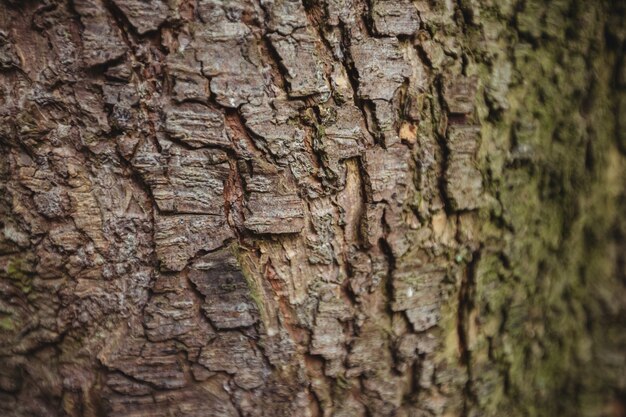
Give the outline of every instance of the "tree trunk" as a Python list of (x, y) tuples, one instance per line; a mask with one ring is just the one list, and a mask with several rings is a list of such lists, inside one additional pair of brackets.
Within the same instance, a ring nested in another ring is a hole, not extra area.
[(464, 0), (91, 0), (0, 0), (0, 414), (7, 416), (626, 416), (626, 122), (625, 5), (620, 1)]

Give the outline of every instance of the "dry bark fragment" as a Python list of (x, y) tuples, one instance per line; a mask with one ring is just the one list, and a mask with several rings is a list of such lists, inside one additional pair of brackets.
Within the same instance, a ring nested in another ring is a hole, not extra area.
[(170, 9), (167, 0), (113, 0), (116, 5), (124, 14), (141, 35), (155, 30), (167, 19)]
[(252, 326), (258, 319), (258, 310), (250, 294), (249, 284), (243, 274), (231, 248), (226, 248), (206, 255), (195, 261), (189, 275), (189, 279), (193, 282), (196, 288), (205, 298), (202, 309), (213, 325), (219, 329), (227, 329)]
[(288, 36), (274, 35), (268, 37), (279, 56), (283, 65), (286, 69), (285, 77), (289, 87), (289, 95), (293, 97), (301, 97), (329, 92), (325, 79), (323, 69), (316, 55), (316, 46), (315, 39), (309, 31), (305, 29), (299, 29)]
[(412, 35), (419, 28), (420, 20), (413, 2), (409, 0), (372, 0), (371, 13), (374, 28), (378, 34), (391, 36), (406, 35)]
[(246, 105), (242, 106), (241, 111), (245, 124), (254, 134), (259, 136), (260, 145), (264, 145), (273, 155), (285, 161), (289, 155), (300, 150), (304, 139), (305, 133), (304, 129), (298, 127), (289, 121), (299, 116), (299, 112), (303, 107), (304, 102), (298, 101), (288, 101), (280, 99), (266, 100), (262, 104), (252, 105)]
[(361, 34), (355, 34), (351, 42), (350, 53), (358, 75), (358, 94), (361, 98), (373, 100), (377, 99), (386, 100), (391, 100), (395, 92), (410, 74), (410, 66), (403, 58), (398, 40), (394, 38), (371, 38)]
[[(216, 381), (212, 380), (200, 385), (173, 391), (157, 392), (149, 396), (126, 397), (122, 396), (113, 396), (108, 402), (111, 415), (125, 415), (141, 417), (167, 417), (173, 413), (193, 417), (233, 417), (238, 415), (237, 410), (231, 402), (228, 394), (223, 387), (224, 381), (219, 379)], [(211, 407), (207, 409), (205, 402), (211, 403)]]
[(442, 282), (446, 275), (445, 271), (435, 265), (422, 265), (417, 263), (406, 262), (404, 266), (394, 271), (393, 290), (393, 300), (392, 307), (394, 311), (405, 311), (409, 320), (416, 331), (421, 332), (435, 325), (440, 318), (440, 311)]
[(316, 149), (320, 154), (323, 163), (328, 172), (328, 176), (330, 180), (337, 184), (338, 188), (342, 188), (345, 184), (345, 171), (344, 160), (360, 156), (363, 152), (367, 144), (371, 143), (371, 139), (361, 121), (362, 115), (360, 111), (356, 106), (345, 105), (336, 109), (332, 107), (329, 111), (334, 112), (331, 120), (325, 122), (322, 127), (318, 127), (318, 137), (314, 143)]
[(160, 343), (144, 342), (134, 339), (129, 341), (125, 348), (108, 357), (101, 357), (101, 359), (106, 366), (138, 380), (143, 381), (157, 388), (164, 389), (171, 389), (184, 387), (187, 383), (173, 343)]
[(256, 233), (271, 233), (275, 234), (292, 233), (297, 233), (301, 231), (304, 226), (304, 213), (301, 199), (296, 195), (281, 195), (258, 193), (252, 193), (246, 203), (246, 210), (244, 214), (245, 220), (244, 224), (246, 228)]
[(477, 126), (457, 125), (451, 125), (448, 129), (448, 145), (449, 153), (445, 175), (445, 186), (447, 195), (453, 207), (458, 210), (470, 209), (474, 209), (478, 207), (482, 204), (483, 197), (482, 176), (475, 164), (475, 159), (479, 144), (479, 134), (480, 130)]
[(366, 183), (368, 188), (370, 201), (375, 202), (388, 201), (386, 202), (396, 201), (403, 202), (409, 183), (407, 176), (407, 172), (409, 165), (410, 154), (408, 150), (405, 146), (398, 144), (386, 150), (378, 147), (368, 149), (365, 154), (365, 165), (367, 174)]
[(199, 363), (208, 369), (214, 371), (224, 371), (230, 374), (234, 374), (234, 379), (236, 384), (245, 389), (250, 389), (255, 388), (263, 384), (265, 375), (267, 371), (264, 367), (260, 352), (252, 348), (250, 340), (242, 334), (236, 331), (225, 331), (219, 333), (218, 337), (206, 346), (202, 351), (198, 359)]
[(190, 151), (173, 145), (164, 153), (158, 152), (152, 144), (148, 143), (140, 146), (135, 155), (132, 162), (134, 167), (141, 173), (144, 179), (151, 189), (154, 198), (161, 212), (188, 213), (224, 215), (224, 185), (229, 173), (229, 167), (226, 154), (222, 151), (214, 149), (202, 149)]
[(186, 266), (187, 262), (199, 252), (203, 250), (207, 251), (216, 249), (222, 246), (227, 239), (235, 237), (223, 216), (191, 214), (187, 215), (173, 215), (167, 216), (157, 215), (155, 223), (155, 235), (156, 253), (164, 268), (174, 271), (180, 271)]
[(180, 102), (190, 100), (208, 102), (210, 95), (209, 80), (202, 73), (202, 67), (200, 62), (196, 58), (196, 51), (190, 47), (186, 47), (181, 51), (177, 51), (167, 56), (166, 71), (170, 78), (172, 85), (172, 94), (173, 98)]
[(181, 289), (174, 292), (154, 295), (147, 304), (144, 310), (143, 322), (146, 329), (146, 337), (153, 342), (160, 342), (174, 339), (183, 340), (189, 347), (200, 347), (213, 337), (213, 333), (208, 327), (203, 325), (202, 320), (198, 313), (192, 292), (186, 289)]
[(127, 47), (123, 39), (121, 31), (114, 23), (101, 0), (78, 0), (74, 1), (74, 7), (81, 17), (81, 21), (85, 28), (81, 35), (83, 44), (82, 47), (82, 54), (84, 63), (88, 66), (92, 66), (106, 63), (119, 58), (127, 51)]
[(224, 124), (224, 116), (223, 112), (202, 104), (196, 103), (186, 103), (176, 106), (169, 106), (164, 109), (165, 123), (165, 131), (173, 138), (181, 141), (195, 148), (199, 148), (208, 145), (228, 147), (231, 144), (226, 135)]
[(467, 77), (457, 76), (457, 77), (448, 77), (443, 84), (443, 90), (442, 92), (450, 113), (457, 114), (468, 114), (472, 112), (474, 108), (474, 103), (477, 84), (477, 79), (474, 77)]
[(261, 73), (261, 61), (255, 36), (250, 29), (242, 20), (242, 16), (247, 15), (252, 18), (256, 17), (256, 10), (251, 2), (247, 1), (236, 2), (203, 0), (198, 3), (198, 11), (200, 18), (204, 24), (197, 26), (197, 33), (191, 45), (196, 51), (196, 58), (202, 62), (203, 75), (211, 77), (210, 89), (212, 93), (216, 95), (216, 101), (221, 105), (234, 108), (249, 102), (258, 102), (264, 95), (265, 82)]

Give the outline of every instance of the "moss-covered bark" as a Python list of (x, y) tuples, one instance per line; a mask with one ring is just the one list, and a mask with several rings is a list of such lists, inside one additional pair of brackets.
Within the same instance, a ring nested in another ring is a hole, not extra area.
[(626, 215), (626, 159), (625, 7), (617, 2), (460, 0), (456, 2), (402, 1), (127, 0), (3, 1), (0, 9), (0, 413), (13, 416), (249, 416), (623, 416), (626, 412)]
[[(483, 126), (482, 162), (490, 189), (497, 202), (482, 216), (484, 241), (474, 270), (472, 311), (466, 313), (478, 322), (467, 337), (472, 339), (468, 363), (477, 383), (468, 385), (476, 401), (496, 415), (502, 415), (502, 402), (521, 415), (622, 415), (624, 411), (624, 331), (624, 285), (623, 252), (624, 153), (620, 152), (619, 102), (624, 98), (624, 86), (619, 82), (623, 68), (623, 4), (571, 2), (527, 2), (509, 7), (495, 4), (492, 8), (467, 5), (464, 12), (471, 32), (487, 34), (488, 42), (471, 41), (480, 64), (475, 68), (485, 85), (485, 102), (480, 112)], [(502, 399), (483, 394), (492, 390), (494, 385), (506, 387)], [(495, 370), (496, 379), (483, 378)]]

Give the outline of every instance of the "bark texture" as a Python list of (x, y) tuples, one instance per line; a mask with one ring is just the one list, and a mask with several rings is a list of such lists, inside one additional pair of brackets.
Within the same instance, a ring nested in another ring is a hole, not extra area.
[(8, 416), (465, 416), (626, 416), (626, 125), (625, 5), (618, 1), (540, 0), (1, 0), (0, 9), (0, 414)]

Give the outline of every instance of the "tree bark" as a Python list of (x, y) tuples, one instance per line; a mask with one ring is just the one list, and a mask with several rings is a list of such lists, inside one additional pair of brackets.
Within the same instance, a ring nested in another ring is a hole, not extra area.
[(419, 0), (1, 0), (0, 11), (0, 415), (13, 416), (626, 416), (626, 371), (626, 126), (625, 4), (617, 1), (465, 0), (442, 2)]

